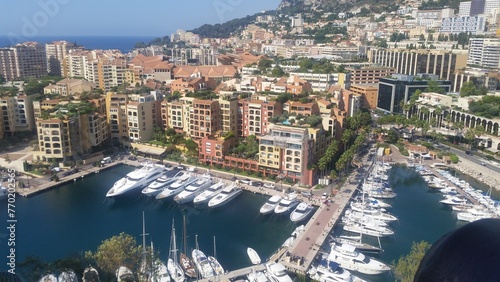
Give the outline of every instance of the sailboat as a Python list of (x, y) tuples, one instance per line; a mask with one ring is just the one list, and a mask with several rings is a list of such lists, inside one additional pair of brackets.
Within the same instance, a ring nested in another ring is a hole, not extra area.
[(170, 247), (170, 251), (169, 258), (167, 264), (167, 268), (170, 275), (172, 279), (176, 282), (183, 282), (185, 279), (184, 272), (178, 262), (177, 253), (176, 241), (175, 234), (174, 220), (173, 219), (172, 225), (172, 229)]
[(224, 274), (224, 270), (223, 268), (216, 258), (216, 252), (215, 235), (214, 237), (214, 256), (208, 256), (208, 260), (213, 269), (216, 276)]
[(193, 260), (197, 267), (198, 271), (200, 274), (201, 278), (206, 279), (214, 276), (215, 274), (213, 269), (205, 254), (200, 250), (199, 249), (197, 238), (197, 234), (195, 238), (196, 243), (196, 247), (192, 252), (192, 256)]
[(191, 278), (197, 278), (198, 274), (196, 270), (196, 267), (192, 260), (187, 256), (187, 242), (186, 238), (187, 238), (186, 226), (185, 215), (183, 215), (183, 244), (184, 250), (180, 255), (180, 264), (184, 271), (185, 275)]
[(160, 259), (156, 259), (155, 261), (154, 254), (153, 242), (151, 242), (151, 254), (152, 268), (152, 272), (149, 278), (148, 282), (169, 282), (171, 281), (167, 266)]

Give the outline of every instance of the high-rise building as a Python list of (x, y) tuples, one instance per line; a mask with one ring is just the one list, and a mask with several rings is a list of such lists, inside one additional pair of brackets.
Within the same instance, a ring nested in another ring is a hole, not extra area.
[(55, 42), (45, 44), (46, 55), (47, 61), (47, 72), (51, 75), (60, 76), (64, 76), (64, 58), (69, 54), (69, 49), (75, 45), (69, 42), (63, 41), (53, 41)]
[(47, 63), (45, 50), (45, 46), (36, 42), (24, 42), (11, 47), (0, 49), (0, 73), (4, 76), (6, 80), (10, 81), (18, 79), (31, 78), (39, 78), (47, 75)]
[(432, 74), (437, 75), (439, 79), (450, 80), (453, 78), (456, 71), (467, 66), (467, 52), (422, 49), (414, 50), (392, 49), (371, 49), (368, 55), (370, 62), (395, 69), (394, 73), (410, 75), (416, 75), (422, 73)]
[(33, 102), (35, 98), (39, 96), (39, 94), (27, 95), (23, 94), (19, 94), (13, 97), (4, 97), (0, 98), (0, 102), (3, 130), (7, 133), (11, 134), (15, 132), (26, 131), (33, 131), (35, 128), (35, 119), (33, 106)]
[(238, 101), (235, 97), (234, 99), (229, 99), (227, 100), (223, 99), (219, 99), (220, 109), (221, 107), (222, 126), (221, 128), (224, 133), (232, 132), (237, 135), (238, 131)]
[(461, 17), (466, 17), (470, 16), (471, 2), (472, 1), (467, 1), (463, 2), (460, 2), (459, 7), (459, 11), (458, 16)]
[(349, 67), (345, 70), (350, 73), (350, 85), (354, 84), (367, 83), (378, 83), (379, 79), (390, 75), (394, 72), (394, 68), (386, 67)]
[(442, 88), (445, 92), (449, 92), (451, 88), (451, 82), (447, 80), (438, 80), (438, 75), (422, 74), (414, 75), (395, 74), (388, 78), (384, 78), (380, 79), (379, 84), (378, 99), (377, 108), (378, 108), (387, 112), (396, 113), (402, 113), (402, 105), (408, 102), (412, 95), (418, 90), (424, 91), (428, 86), (431, 80), (436, 81), (438, 87)]
[(500, 65), (500, 38), (471, 38), (469, 42), (469, 54), (467, 62), (469, 66), (475, 67), (499, 69)]
[(470, 16), (474, 16), (482, 14), (484, 14), (486, 0), (471, 0), (470, 11)]

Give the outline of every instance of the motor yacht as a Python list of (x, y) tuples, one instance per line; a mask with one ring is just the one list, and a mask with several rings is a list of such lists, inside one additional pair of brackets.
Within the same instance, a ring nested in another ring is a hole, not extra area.
[(362, 223), (354, 221), (351, 222), (345, 223), (344, 224), (343, 229), (347, 231), (378, 237), (385, 237), (394, 235), (394, 231), (388, 227), (380, 226), (370, 223)]
[(360, 273), (372, 275), (380, 274), (385, 272), (390, 271), (390, 267), (386, 264), (373, 258), (366, 256), (357, 250), (353, 245), (343, 244), (339, 245), (335, 244), (331, 246), (331, 251), (328, 257), (328, 260), (337, 262), (340, 266), (346, 269), (360, 272)]
[(68, 269), (60, 274), (58, 277), (58, 281), (61, 282), (79, 282), (78, 277), (74, 271), (70, 269)]
[(282, 197), (278, 195), (274, 195), (265, 202), (260, 209), (260, 213), (264, 215), (273, 212), (275, 207), (278, 205), (282, 198)]
[(268, 275), (271, 279), (274, 282), (292, 282), (292, 280), (288, 274), (287, 275), (286, 269), (281, 263), (273, 262), (268, 262), (270, 263), (266, 263), (266, 267)]
[(211, 199), (220, 193), (226, 185), (224, 182), (221, 181), (214, 184), (213, 184), (200, 194), (196, 196), (193, 200), (193, 204), (198, 205), (206, 204)]
[(206, 174), (201, 177), (196, 180), (198, 181), (193, 182), (185, 187), (183, 191), (182, 191), (174, 197), (174, 202), (175, 200), (178, 204), (182, 204), (187, 203), (193, 200), (196, 196), (200, 194), (208, 188), (213, 184), (213, 181), (211, 176), (207, 174)]
[(194, 249), (192, 252), (192, 257), (195, 264), (198, 270), (198, 272), (201, 276), (204, 279), (212, 277), (215, 275), (214, 271), (208, 259), (204, 253), (198, 249)]
[(106, 197), (114, 197), (119, 196), (132, 191), (146, 186), (158, 178), (162, 174), (165, 169), (163, 166), (156, 165), (151, 163), (146, 163), (141, 167), (129, 173), (124, 177), (114, 183), (113, 187), (107, 192)]
[(8, 197), (8, 189), (0, 184), (0, 200), (5, 199)]
[(300, 202), (290, 215), (290, 220), (293, 222), (298, 222), (303, 220), (307, 218), (307, 217), (314, 209), (312, 205), (308, 204), (305, 202)]
[(344, 213), (348, 216), (352, 216), (358, 218), (362, 218), (368, 216), (374, 219), (376, 219), (389, 222), (396, 221), (398, 220), (398, 218), (392, 214), (378, 211), (362, 212), (349, 209)]
[(58, 281), (57, 277), (53, 274), (48, 274), (44, 276), (38, 281), (41, 282), (56, 282)]
[(273, 282), (269, 278), (264, 271), (256, 271), (252, 270), (247, 276), (247, 281), (250, 282)]
[(300, 202), (293, 197), (286, 197), (282, 199), (281, 200), (278, 205), (274, 208), (274, 212), (277, 214), (284, 214), (288, 212), (291, 212)]
[(257, 252), (253, 249), (249, 247), (247, 249), (247, 254), (250, 259), (252, 263), (252, 264), (257, 265), (261, 263), (261, 259)]
[(142, 194), (143, 194), (150, 197), (155, 197), (180, 177), (185, 174), (185, 172), (176, 170), (169, 170), (165, 172), (165, 173), (142, 190)]
[(308, 273), (311, 278), (316, 281), (329, 282), (339, 282), (343, 281), (358, 282), (362, 282), (366, 281), (354, 275), (349, 271), (343, 268), (337, 263), (323, 258), (316, 267), (312, 266), (309, 270)]
[(382, 250), (382, 248), (374, 246), (370, 244), (362, 242), (362, 236), (360, 235), (358, 236), (350, 236), (347, 238), (342, 236), (340, 237), (336, 237), (331, 241), (330, 242), (331, 244), (335, 243), (342, 244), (348, 244), (354, 246), (358, 250), (363, 252), (380, 253)]
[(177, 180), (170, 185), (155, 197), (159, 200), (163, 200), (174, 197), (178, 194), (184, 190), (184, 188), (197, 180), (197, 177), (194, 176), (189, 173), (186, 173), (177, 179)]
[(232, 185), (223, 189), (218, 195), (211, 199), (208, 203), (208, 207), (213, 208), (221, 206), (227, 203), (243, 192), (241, 189), (233, 185)]
[(472, 208), (471, 208), (466, 211), (460, 212), (457, 213), (457, 219), (461, 221), (471, 222), (486, 218), (491, 218), (495, 217), (495, 214), (494, 214), (485, 208), (481, 208), (476, 207)]

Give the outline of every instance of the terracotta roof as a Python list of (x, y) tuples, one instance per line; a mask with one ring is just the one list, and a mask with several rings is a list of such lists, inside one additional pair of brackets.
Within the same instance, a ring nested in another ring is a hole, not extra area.
[(189, 77), (200, 72), (201, 76), (208, 77), (216, 78), (225, 77), (233, 77), (236, 73), (236, 68), (232, 66), (176, 66), (174, 69), (174, 77)]

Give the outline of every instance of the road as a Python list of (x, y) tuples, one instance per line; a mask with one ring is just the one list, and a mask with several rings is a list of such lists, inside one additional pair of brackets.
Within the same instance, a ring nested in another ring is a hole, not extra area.
[(450, 152), (457, 155), (460, 159), (465, 159), (478, 165), (482, 165), (482, 163), (486, 164), (487, 167), (492, 170), (498, 173), (500, 173), (500, 168), (496, 162), (492, 162), (484, 159), (484, 158), (474, 155), (471, 156), (466, 154), (464, 151), (457, 149), (453, 147), (449, 147)]

